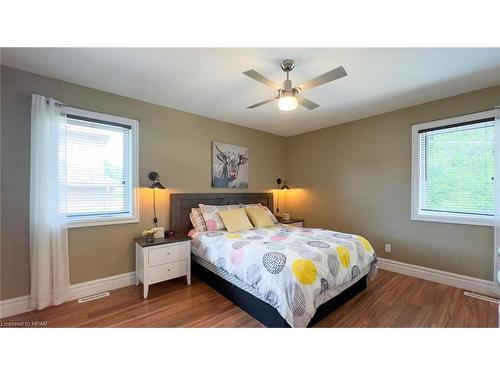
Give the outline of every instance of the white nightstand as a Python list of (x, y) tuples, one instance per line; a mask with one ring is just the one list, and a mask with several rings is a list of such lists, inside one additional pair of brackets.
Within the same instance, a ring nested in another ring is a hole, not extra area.
[(163, 238), (155, 239), (154, 242), (148, 242), (143, 238), (135, 239), (136, 257), (136, 286), (142, 281), (144, 288), (144, 298), (147, 298), (149, 285), (183, 276), (187, 276), (187, 284), (191, 285), (191, 264), (190, 237), (174, 237), (172, 238)]

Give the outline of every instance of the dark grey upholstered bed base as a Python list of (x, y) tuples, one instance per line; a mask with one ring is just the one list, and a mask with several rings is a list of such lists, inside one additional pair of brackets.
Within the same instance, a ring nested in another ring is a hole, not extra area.
[[(201, 203), (217, 205), (234, 204), (243, 203), (241, 204), (261, 203), (273, 211), (273, 193), (211, 193), (205, 194), (191, 193), (189, 194), (170, 194), (170, 227), (179, 234), (186, 234), (192, 227), (189, 217), (190, 209)], [(267, 327), (290, 327), (289, 325), (274, 307), (212, 272), (196, 262), (192, 260), (192, 273), (244, 310)], [(367, 288), (366, 275), (357, 282), (341, 293), (319, 307), (311, 321), (309, 327), (315, 324), (336, 309)]]

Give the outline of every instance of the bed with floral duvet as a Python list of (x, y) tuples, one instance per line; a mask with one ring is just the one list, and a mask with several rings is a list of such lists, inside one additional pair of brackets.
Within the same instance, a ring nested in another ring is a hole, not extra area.
[(373, 279), (377, 270), (375, 253), (369, 242), (361, 236), (316, 228), (301, 228), (279, 224), (274, 226), (232, 233), (221, 231), (192, 232), (192, 251), (194, 260), (199, 259), (212, 265), (235, 278), (256, 296), (275, 308), (291, 327), (307, 327), (319, 306), (333, 298), (365, 276)]

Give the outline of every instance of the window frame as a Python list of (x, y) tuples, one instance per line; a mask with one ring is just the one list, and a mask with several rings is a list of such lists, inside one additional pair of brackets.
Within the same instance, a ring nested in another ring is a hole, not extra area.
[(138, 197), (139, 183), (139, 122), (138, 120), (102, 113), (66, 106), (63, 109), (63, 113), (67, 118), (67, 115), (85, 117), (91, 119), (130, 126), (131, 130), (130, 156), (131, 170), (130, 176), (131, 192), (131, 205), (132, 211), (130, 215), (122, 216), (114, 215), (116, 216), (94, 218), (74, 219), (67, 217), (67, 228), (73, 228), (134, 223), (140, 222), (139, 211), (139, 201)]
[(479, 112), (455, 117), (442, 119), (424, 123), (412, 124), (412, 159), (411, 182), (411, 220), (458, 224), (486, 226), (494, 226), (494, 217), (486, 217), (482, 215), (467, 214), (447, 213), (442, 212), (433, 214), (423, 213), (420, 209), (421, 196), (420, 181), (420, 142), (419, 131), (431, 128), (450, 126), (472, 121), (485, 120), (496, 116), (494, 110)]

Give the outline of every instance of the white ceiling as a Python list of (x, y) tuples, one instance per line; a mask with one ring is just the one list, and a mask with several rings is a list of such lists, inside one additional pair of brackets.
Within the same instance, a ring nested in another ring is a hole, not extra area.
[[(462, 48), (406, 48), (355, 48), (351, 49), (333, 48), (185, 48), (37, 48), (3, 48), (1, 64), (89, 87), (196, 114), (280, 135), (289, 136), (434, 100), (500, 84), (500, 49)], [(318, 103), (320, 107), (312, 111), (301, 107), (291, 112), (281, 112), (274, 102), (255, 109), (245, 109), (249, 105), (276, 96), (273, 90), (243, 75), (243, 71), (254, 69), (274, 81), (281, 84), (285, 77), (279, 66), (282, 58), (293, 58), (297, 64), (291, 75), (293, 84), (299, 84), (343, 64), (349, 76), (304, 92), (303, 96)]]

